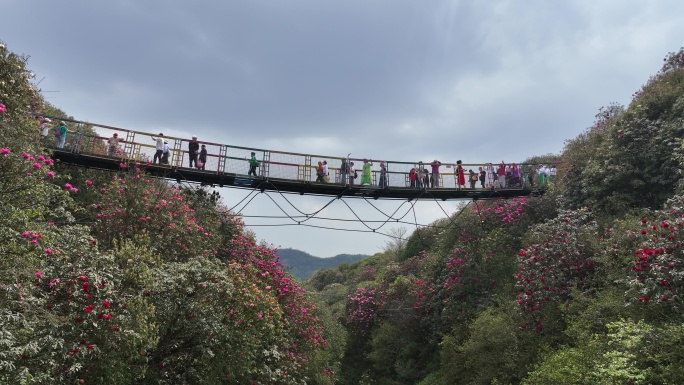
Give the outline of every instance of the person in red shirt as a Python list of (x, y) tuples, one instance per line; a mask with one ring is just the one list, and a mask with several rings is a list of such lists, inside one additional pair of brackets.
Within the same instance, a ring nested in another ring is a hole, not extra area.
[(499, 166), (497, 170), (498, 180), (498, 187), (501, 188), (506, 188), (506, 166), (504, 161), (502, 161)]
[(411, 188), (415, 188), (417, 187), (416, 183), (417, 179), (417, 175), (416, 168), (412, 168), (409, 173), (409, 180), (410, 186)]
[(462, 161), (458, 159), (457, 164), (456, 170), (457, 180), (457, 188), (459, 189), (464, 188), (466, 187), (466, 183), (465, 179), (464, 170), (462, 166)]
[(435, 188), (439, 188), (439, 167), (441, 166), (441, 162), (437, 160), (435, 160), (431, 163), (432, 173), (432, 187)]

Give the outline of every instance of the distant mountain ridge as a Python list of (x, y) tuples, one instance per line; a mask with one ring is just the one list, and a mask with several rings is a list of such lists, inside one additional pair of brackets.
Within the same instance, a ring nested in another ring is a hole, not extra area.
[(289, 248), (278, 250), (276, 254), (280, 256), (280, 260), (288, 269), (293, 276), (299, 279), (304, 280), (308, 279), (314, 272), (321, 269), (334, 267), (344, 263), (353, 263), (370, 256), (358, 254), (354, 255), (350, 254), (340, 254), (330, 258), (324, 258), (313, 256), (300, 250)]

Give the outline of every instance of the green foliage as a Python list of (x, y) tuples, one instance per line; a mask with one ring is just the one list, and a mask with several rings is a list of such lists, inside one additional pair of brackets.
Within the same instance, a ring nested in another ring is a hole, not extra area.
[(555, 383), (584, 384), (588, 383), (609, 385), (616, 384), (652, 384), (654, 375), (653, 368), (647, 366), (647, 356), (644, 352), (649, 344), (655, 342), (652, 338), (659, 339), (658, 334), (653, 327), (646, 324), (642, 321), (636, 322), (621, 320), (607, 324), (608, 333), (601, 335), (597, 334), (580, 341), (579, 347), (564, 347), (549, 355), (525, 380), (523, 384)]
[[(15, 148), (19, 145), (27, 144), (37, 137), (38, 127), (35, 120), (26, 116), (24, 112), (37, 110), (43, 101), (36, 87), (32, 85), (31, 81), (35, 76), (27, 67), (27, 57), (11, 52), (4, 43), (0, 40), (0, 104), (7, 110), (0, 114), (0, 128), (3, 133), (2, 145)], [(23, 149), (29, 150), (24, 146)]]

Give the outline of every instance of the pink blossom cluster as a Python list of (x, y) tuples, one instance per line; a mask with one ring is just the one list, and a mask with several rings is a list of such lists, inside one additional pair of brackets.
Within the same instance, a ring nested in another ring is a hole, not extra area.
[[(512, 225), (519, 223), (528, 202), (527, 197), (518, 197), (510, 199), (499, 199), (485, 202), (472, 206), (473, 212), (478, 214), (486, 220), (497, 219), (499, 220), (501, 224)], [(465, 240), (469, 241), (470, 239), (466, 237)]]
[(293, 328), (292, 333), (298, 342), (297, 350), (309, 346), (328, 345), (323, 336), (323, 326), (317, 315), (319, 310), (312, 302), (308, 300), (306, 291), (286, 272), (286, 268), (280, 261), (275, 249), (269, 247), (265, 245), (259, 245), (253, 240), (244, 234), (240, 234), (230, 241), (231, 246), (225, 250), (231, 260), (247, 266), (253, 266), (257, 272), (255, 278), (262, 282), (263, 290), (274, 293), (280, 305)]
[[(584, 289), (591, 286), (593, 275), (596, 269), (595, 252), (590, 245), (583, 240), (583, 229), (590, 233), (593, 225), (586, 209), (565, 212), (544, 227), (546, 241), (521, 249), (518, 253), (519, 272), (515, 276), (517, 293), (517, 303), (524, 309), (533, 313), (540, 311), (547, 303), (555, 298), (566, 299), (570, 296), (573, 288)], [(543, 329), (540, 322), (537, 328), (537, 333)]]
[(377, 289), (372, 287), (359, 287), (352, 293), (347, 296), (347, 315), (349, 322), (355, 326), (355, 330), (362, 334), (369, 331), (378, 315), (378, 311), (382, 303), (382, 299)]
[(643, 217), (640, 222), (641, 228), (628, 232), (629, 236), (641, 241), (641, 246), (634, 251), (635, 259), (630, 268), (630, 281), (631, 289), (629, 293), (633, 300), (641, 302), (678, 302), (684, 282), (684, 266), (681, 262), (684, 258), (684, 251), (682, 247), (684, 240), (682, 234), (684, 227), (684, 210), (681, 206), (684, 201), (683, 197), (676, 196), (667, 202), (665, 209), (656, 212), (652, 218)]
[(43, 238), (43, 234), (38, 232), (32, 231), (26, 231), (22, 232), (22, 237), (25, 238), (30, 239), (30, 243), (33, 244), (37, 244), (39, 243), (39, 239)]

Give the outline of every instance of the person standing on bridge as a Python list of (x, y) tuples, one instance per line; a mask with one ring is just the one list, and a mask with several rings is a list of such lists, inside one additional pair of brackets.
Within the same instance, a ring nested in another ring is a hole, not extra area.
[(354, 167), (354, 162), (350, 162), (349, 165), (349, 184), (352, 185), (354, 184), (354, 178), (355, 180), (358, 176), (356, 171)]
[(194, 163), (196, 167), (197, 165), (198, 156), (199, 148), (199, 144), (197, 140), (197, 136), (192, 135), (192, 140), (191, 140), (188, 145), (189, 155), (189, 167), (192, 168)]
[(150, 136), (156, 143), (156, 151), (153, 158), (153, 164), (157, 162), (161, 163), (162, 157), (163, 156), (164, 144), (163, 133), (159, 133), (159, 137)]
[(323, 163), (324, 183), (328, 183), (330, 182), (329, 175), (329, 170), (328, 165), (326, 160), (325, 160), (321, 163)]
[(51, 119), (47, 118), (43, 118), (41, 124), (40, 123), (41, 131), (40, 135), (41, 137), (41, 142), (43, 146), (48, 146), (50, 142), (49, 143), (48, 137), (50, 129), (50, 125)]
[(317, 177), (316, 182), (317, 183), (324, 183), (324, 169), (322, 161), (319, 161), (317, 167), (315, 168)]
[(440, 182), (439, 175), (439, 167), (441, 166), (441, 162), (437, 160), (435, 160), (431, 163), (432, 179), (432, 187), (435, 188), (439, 188), (439, 180)]
[(485, 188), (485, 184), (487, 172), (482, 168), (484, 167), (479, 167), (479, 180), (481, 184), (481, 188)]
[(371, 185), (372, 183), (372, 175), (371, 170), (372, 162), (369, 162), (368, 159), (364, 159), (363, 162), (364, 163), (362, 167), (362, 174), (361, 185)]
[(256, 170), (259, 164), (257, 158), (256, 160), (255, 152), (251, 152), (251, 158), (249, 162), (249, 168), (248, 175), (258, 176)]
[(55, 129), (55, 135), (57, 139), (57, 148), (62, 149), (64, 148), (66, 140), (66, 136), (68, 131), (68, 129), (65, 122), (64, 121), (60, 121), (58, 126)]
[(201, 148), (199, 155), (199, 161), (197, 164), (197, 168), (201, 170), (205, 170), (206, 163), (207, 159), (207, 153), (206, 146), (202, 143)]
[(381, 162), (380, 165), (380, 177), (379, 182), (378, 184), (380, 188), (388, 188), (388, 179), (387, 170), (385, 162)]
[(347, 182), (347, 176), (349, 168), (349, 166), (346, 158), (342, 158), (341, 161), (341, 165), (340, 165), (338, 181), (337, 182), (341, 184), (346, 184)]
[(115, 156), (118, 150), (119, 142), (121, 141), (119, 137), (118, 138), (118, 133), (114, 133), (112, 137), (108, 139), (108, 152), (110, 156)]
[(456, 165), (455, 171), (456, 175), (456, 186), (459, 190), (466, 187), (466, 183), (464, 171), (461, 160), (457, 160)]
[(511, 182), (512, 186), (510, 187), (522, 187), (520, 167), (515, 163), (513, 163), (510, 168), (511, 176)]
[(497, 172), (498, 180), (497, 180), (499, 189), (500, 188), (506, 188), (506, 166), (504, 161), (502, 161), (499, 166), (497, 170)]
[(164, 140), (163, 145), (162, 156), (160, 162), (162, 164), (167, 164), (169, 163), (168, 158), (169, 158), (170, 150), (168, 144), (168, 140)]

